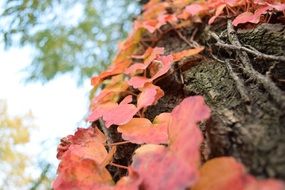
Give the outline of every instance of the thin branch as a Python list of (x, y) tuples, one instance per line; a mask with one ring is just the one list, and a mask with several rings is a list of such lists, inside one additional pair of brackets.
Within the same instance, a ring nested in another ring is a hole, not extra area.
[(123, 141), (121, 142), (117, 142), (109, 144), (107, 145), (110, 146), (114, 146), (127, 144), (132, 142), (128, 141)]
[[(282, 91), (270, 80), (255, 70), (253, 68), (251, 64), (250, 65), (250, 60), (246, 52), (244, 51), (240, 51), (239, 49), (238, 56), (242, 63), (244, 67), (241, 67), (244, 72), (248, 75), (253, 78), (258, 82), (262, 84), (263, 86), (276, 102), (278, 104), (283, 108), (285, 108), (285, 97)], [(228, 38), (230, 42), (234, 45), (238, 47), (242, 46), (237, 36), (232, 24), (231, 20), (228, 20), (227, 26), (228, 34)]]
[(280, 61), (284, 61), (285, 63), (285, 56), (282, 56), (268, 55), (261, 52), (252, 47), (249, 48), (236, 44), (235, 45), (227, 44), (220, 39), (218, 35), (213, 32), (209, 31), (210, 36), (214, 38), (217, 42), (215, 45), (221, 47), (228, 48), (226, 49), (240, 50), (245, 51), (254, 55), (260, 58), (273, 60)]
[(193, 41), (189, 42), (191, 41), (187, 40), (187, 38), (181, 34), (178, 30), (174, 29), (174, 30), (182, 40), (186, 43), (191, 47), (199, 47), (199, 44), (197, 42)]
[(281, 56), (269, 55), (262, 53), (257, 50), (253, 50), (245, 47), (243, 46), (239, 46), (233, 45), (217, 42), (215, 45), (217, 46), (226, 48), (236, 50), (240, 50), (245, 51), (254, 55), (258, 57), (259, 58), (267, 59), (272, 60), (281, 61), (285, 62), (285, 56)]
[(119, 165), (121, 164), (111, 163), (113, 162), (109, 163), (109, 165), (114, 166), (118, 168), (124, 169), (128, 170), (128, 167), (127, 166)]
[(112, 148), (113, 147), (109, 145), (113, 143), (113, 142), (111, 138), (109, 137), (109, 133), (106, 127), (105, 128), (105, 124), (103, 120), (101, 119), (103, 118), (99, 118), (98, 120), (100, 125), (100, 127), (107, 138), (107, 143), (106, 143), (108, 147), (109, 152)]
[(43, 170), (40, 176), (40, 177), (34, 184), (30, 189), (30, 190), (34, 190), (39, 189), (37, 188), (41, 185), (45, 178), (49, 170), (50, 170), (51, 164), (47, 164)]

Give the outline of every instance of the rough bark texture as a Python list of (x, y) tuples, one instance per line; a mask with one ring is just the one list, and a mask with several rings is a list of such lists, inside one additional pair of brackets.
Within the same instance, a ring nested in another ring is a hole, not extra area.
[[(163, 36), (156, 44), (149, 44), (150, 46), (165, 47), (165, 54), (181, 51), (192, 47), (198, 43), (206, 47), (202, 54), (187, 58), (174, 64), (170, 72), (155, 81), (156, 85), (160, 86), (165, 91), (165, 96), (155, 105), (148, 108), (145, 115), (149, 120), (163, 112), (169, 112), (187, 96), (200, 95), (204, 96), (212, 111), (211, 119), (200, 126), (204, 136), (204, 142), (201, 148), (202, 161), (221, 156), (232, 156), (244, 163), (251, 174), (262, 178), (273, 177), (285, 180), (285, 63), (284, 59), (280, 61), (277, 56), (285, 56), (285, 26), (280, 24), (261, 24), (257, 26), (251, 25), (245, 26), (249, 29), (241, 29), (236, 32), (230, 31), (226, 20), (223, 20), (211, 27), (199, 23), (178, 31), (170, 27), (162, 28)], [(133, 152), (138, 146), (133, 144), (119, 145), (113, 161), (122, 165), (130, 165)], [(116, 182), (122, 176), (126, 174), (126, 170), (110, 166), (108, 167)], [(116, 127), (111, 127), (107, 133), (112, 142), (122, 141), (120, 134), (116, 132)], [(241, 50), (237, 42), (241, 42), (241, 46), (262, 54), (258, 56)], [(263, 54), (275, 56), (268, 58)]]
[[(147, 116), (151, 119), (159, 113), (166, 111), (170, 111), (185, 97), (192, 95), (203, 95), (207, 103), (212, 109), (212, 115), (211, 119), (205, 126), (201, 126), (205, 139), (201, 152), (204, 160), (224, 155), (233, 156), (245, 164), (250, 172), (255, 175), (261, 177), (276, 177), (281, 179), (285, 179), (285, 109), (284, 105), (285, 75), (285, 62), (266, 59), (247, 53), (236, 50), (215, 46), (216, 41), (210, 35), (210, 30), (214, 32), (227, 44), (231, 44), (227, 32), (227, 26), (223, 24), (210, 28), (199, 25), (179, 31), (190, 43), (196, 29), (195, 41), (206, 46), (206, 50), (203, 56), (197, 56), (178, 64), (173, 68), (173, 72), (157, 82), (158, 85), (162, 87), (166, 95), (160, 100), (158, 104), (148, 109)], [(243, 47), (250, 46), (265, 54), (285, 56), (285, 26), (280, 24), (262, 24), (251, 29), (237, 30), (237, 36)], [(170, 31), (155, 45), (165, 47), (167, 52), (177, 52), (189, 47), (187, 42), (183, 39), (174, 31)], [(248, 61), (253, 68), (253, 72), (247, 71), (240, 55), (244, 56), (248, 56)]]

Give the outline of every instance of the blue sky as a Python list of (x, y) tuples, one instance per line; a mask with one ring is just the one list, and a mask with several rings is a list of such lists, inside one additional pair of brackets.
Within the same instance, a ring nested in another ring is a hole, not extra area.
[[(88, 79), (82, 87), (78, 87), (75, 80), (69, 74), (58, 76), (53, 80), (44, 85), (40, 83), (24, 83), (24, 78), (27, 74), (22, 70), (28, 65), (32, 59), (32, 51), (29, 47), (23, 48), (12, 48), (8, 51), (4, 51), (3, 44), (0, 43), (0, 99), (6, 100), (8, 107), (8, 112), (10, 116), (23, 115), (30, 111), (32, 112), (35, 118), (35, 123), (36, 127), (32, 130), (31, 137), (31, 141), (28, 145), (28, 153), (32, 158), (36, 158), (40, 154), (49, 162), (56, 164), (58, 163), (56, 159), (56, 149), (60, 138), (73, 133), (76, 129), (78, 127), (86, 125), (84, 120), (88, 111), (88, 100), (89, 90), (92, 88)], [(48, 142), (48, 150), (43, 150), (42, 142), (44, 141)]]

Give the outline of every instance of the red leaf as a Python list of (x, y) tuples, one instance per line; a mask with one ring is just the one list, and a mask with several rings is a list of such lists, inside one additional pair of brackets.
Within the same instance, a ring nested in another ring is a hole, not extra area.
[(141, 71), (145, 70), (148, 66), (148, 65), (141, 63), (134, 63), (134, 64), (130, 66), (130, 67), (126, 69), (124, 73), (128, 75), (134, 74), (138, 74), (136, 73), (141, 70)]
[(236, 26), (239, 24), (244, 23), (251, 21), (253, 14), (254, 13), (249, 12), (246, 12), (242, 13), (235, 18), (232, 23), (235, 27)]
[(220, 5), (216, 8), (216, 10), (215, 15), (212, 17), (210, 19), (208, 23), (209, 25), (213, 23), (217, 17), (221, 15), (222, 14), (224, 9), (226, 6), (226, 4), (222, 4)]
[(132, 76), (128, 82), (129, 85), (134, 87), (135, 88), (142, 88), (145, 84), (145, 83), (149, 82), (149, 79), (144, 77), (137, 76), (133, 76), (133, 78)]
[(285, 9), (285, 2), (281, 3), (283, 4), (276, 2), (274, 3), (276, 4), (272, 4), (267, 2), (265, 3), (272, 8), (276, 9), (278, 11), (284, 11)]
[(61, 161), (57, 173), (59, 174), (53, 184), (53, 188), (56, 190), (79, 189), (85, 189), (98, 188), (104, 185), (113, 184), (112, 178), (108, 171), (105, 168), (109, 154), (106, 150), (104, 144), (106, 142), (106, 138), (100, 130), (96, 128), (91, 127), (87, 129), (80, 128), (76, 131), (74, 135), (67, 136), (64, 141), (69, 143), (67, 147), (65, 147), (64, 152), (59, 153), (62, 149), (59, 146), (58, 151), (58, 157)]
[(61, 159), (62, 155), (69, 149), (70, 145), (74, 144), (75, 145), (82, 145), (88, 142), (92, 139), (95, 139), (97, 143), (102, 143), (102, 144), (106, 142), (106, 138), (104, 134), (97, 128), (90, 127), (86, 129), (82, 128), (78, 128), (74, 135), (70, 135), (62, 139), (61, 138), (61, 142), (57, 149), (58, 153), (56, 158)]
[(202, 5), (197, 3), (194, 3), (190, 5), (185, 8), (185, 11), (191, 15), (192, 16), (197, 15), (202, 11), (205, 9)]
[(196, 176), (192, 176), (192, 171), (187, 170), (184, 165), (184, 163), (179, 160), (176, 156), (168, 151), (164, 146), (160, 145), (154, 145), (148, 144), (150, 145), (145, 145), (137, 149), (133, 158), (132, 168), (139, 174), (142, 180), (140, 187), (143, 189), (159, 190), (160, 189), (185, 189), (192, 181), (196, 180)]
[(254, 13), (254, 14), (250, 12), (245, 12), (236, 17), (233, 21), (233, 25), (236, 26), (239, 24), (246, 23), (246, 22), (255, 23), (255, 24), (260, 22), (260, 18), (262, 14), (264, 14), (270, 9), (272, 9), (268, 6), (261, 6), (263, 7), (259, 7)]
[(168, 129), (170, 141), (169, 148), (159, 145), (145, 145), (136, 150), (133, 159), (132, 168), (139, 174), (142, 179), (142, 184), (139, 186), (145, 189), (185, 189), (196, 183), (198, 176), (198, 172), (200, 149), (200, 145), (202, 138), (200, 130), (196, 125), (201, 120), (208, 118), (210, 114), (209, 108), (205, 105), (202, 97), (197, 96), (195, 97), (190, 97), (183, 100), (172, 112), (172, 121)]
[(172, 62), (173, 64), (173, 59), (172, 55), (169, 55), (165, 56), (159, 56), (157, 60), (157, 61), (161, 63), (159, 67), (160, 67), (157, 73), (156, 73), (151, 77), (150, 82), (151, 82), (161, 76), (168, 72), (169, 68), (170, 69)]
[(172, 55), (167, 55), (169, 56), (159, 56), (156, 63), (158, 63), (157, 68), (158, 66), (157, 72), (150, 78), (149, 79), (144, 77), (137, 76), (131, 77), (129, 81), (128, 80), (128, 84), (134, 87), (135, 88), (143, 88), (143, 87), (146, 83), (151, 82), (161, 76), (168, 72), (168, 71), (170, 68), (173, 61)]
[(144, 63), (136, 63), (132, 65), (128, 68), (125, 70), (125, 74), (129, 74), (136, 73), (138, 69), (139, 70), (144, 70), (150, 65), (152, 61), (156, 59), (158, 55), (162, 55), (164, 52), (164, 48), (156, 47), (154, 48), (148, 48), (143, 55), (137, 56), (133, 56), (133, 58), (140, 59), (144, 59)]
[(142, 89), (142, 91), (138, 97), (137, 107), (139, 111), (141, 108), (145, 108), (151, 105), (154, 105), (157, 101), (159, 99), (164, 95), (164, 93), (161, 89), (161, 88), (152, 84), (146, 84)]
[(114, 189), (115, 190), (138, 190), (141, 183), (141, 179), (138, 173), (134, 171), (130, 168), (128, 170), (128, 176), (122, 177), (117, 183)]
[(131, 96), (129, 95), (117, 106), (107, 111), (103, 114), (103, 119), (107, 128), (111, 126), (113, 124), (117, 125), (121, 125), (126, 123), (131, 120), (136, 113), (137, 113), (137, 109), (133, 104), (129, 104), (132, 100), (131, 101)]
[(197, 123), (206, 119), (210, 118), (210, 110), (204, 101), (202, 96), (193, 96), (184, 99), (179, 105), (175, 107), (171, 114), (172, 116), (172, 122), (168, 129), (169, 135), (170, 146), (169, 147), (172, 152), (182, 161), (180, 162), (185, 162), (186, 170), (192, 171), (192, 174), (196, 176), (197, 172), (194, 166), (198, 165), (200, 161), (200, 145), (202, 141), (202, 135)]
[(118, 132), (122, 133), (122, 135), (123, 139), (138, 144), (148, 143), (153, 144), (167, 143), (168, 139), (167, 128), (170, 121), (170, 114), (168, 113), (163, 113), (155, 117), (153, 125), (148, 119), (144, 118), (133, 118), (131, 121), (124, 125), (122, 125), (118, 127)]
[(102, 117), (105, 122), (105, 124), (107, 128), (111, 126), (113, 124), (117, 125), (121, 125), (126, 123), (131, 120), (134, 115), (136, 114), (137, 110), (136, 106), (135, 105), (129, 103), (132, 101), (132, 97), (129, 95), (122, 100), (120, 104), (114, 103), (109, 103), (103, 104), (95, 108), (90, 115), (87, 120), (91, 122), (92, 122)]
[(83, 159), (77, 155), (73, 154), (70, 150), (62, 157), (62, 160), (57, 171), (58, 175), (53, 183), (53, 190), (59, 190), (82, 189), (102, 189), (101, 186), (107, 185), (111, 185), (113, 182), (111, 176), (105, 167), (101, 167), (93, 160), (87, 159)]

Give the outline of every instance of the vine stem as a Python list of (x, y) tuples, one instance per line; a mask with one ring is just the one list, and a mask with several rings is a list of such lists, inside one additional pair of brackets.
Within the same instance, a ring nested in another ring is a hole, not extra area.
[(109, 163), (109, 165), (123, 169), (129, 170), (128, 169), (128, 167), (127, 166), (119, 165), (121, 164), (111, 163), (113, 162)]
[(110, 146), (114, 146), (127, 144), (132, 142), (128, 141), (123, 141), (121, 142), (117, 142), (109, 144), (107, 145)]

